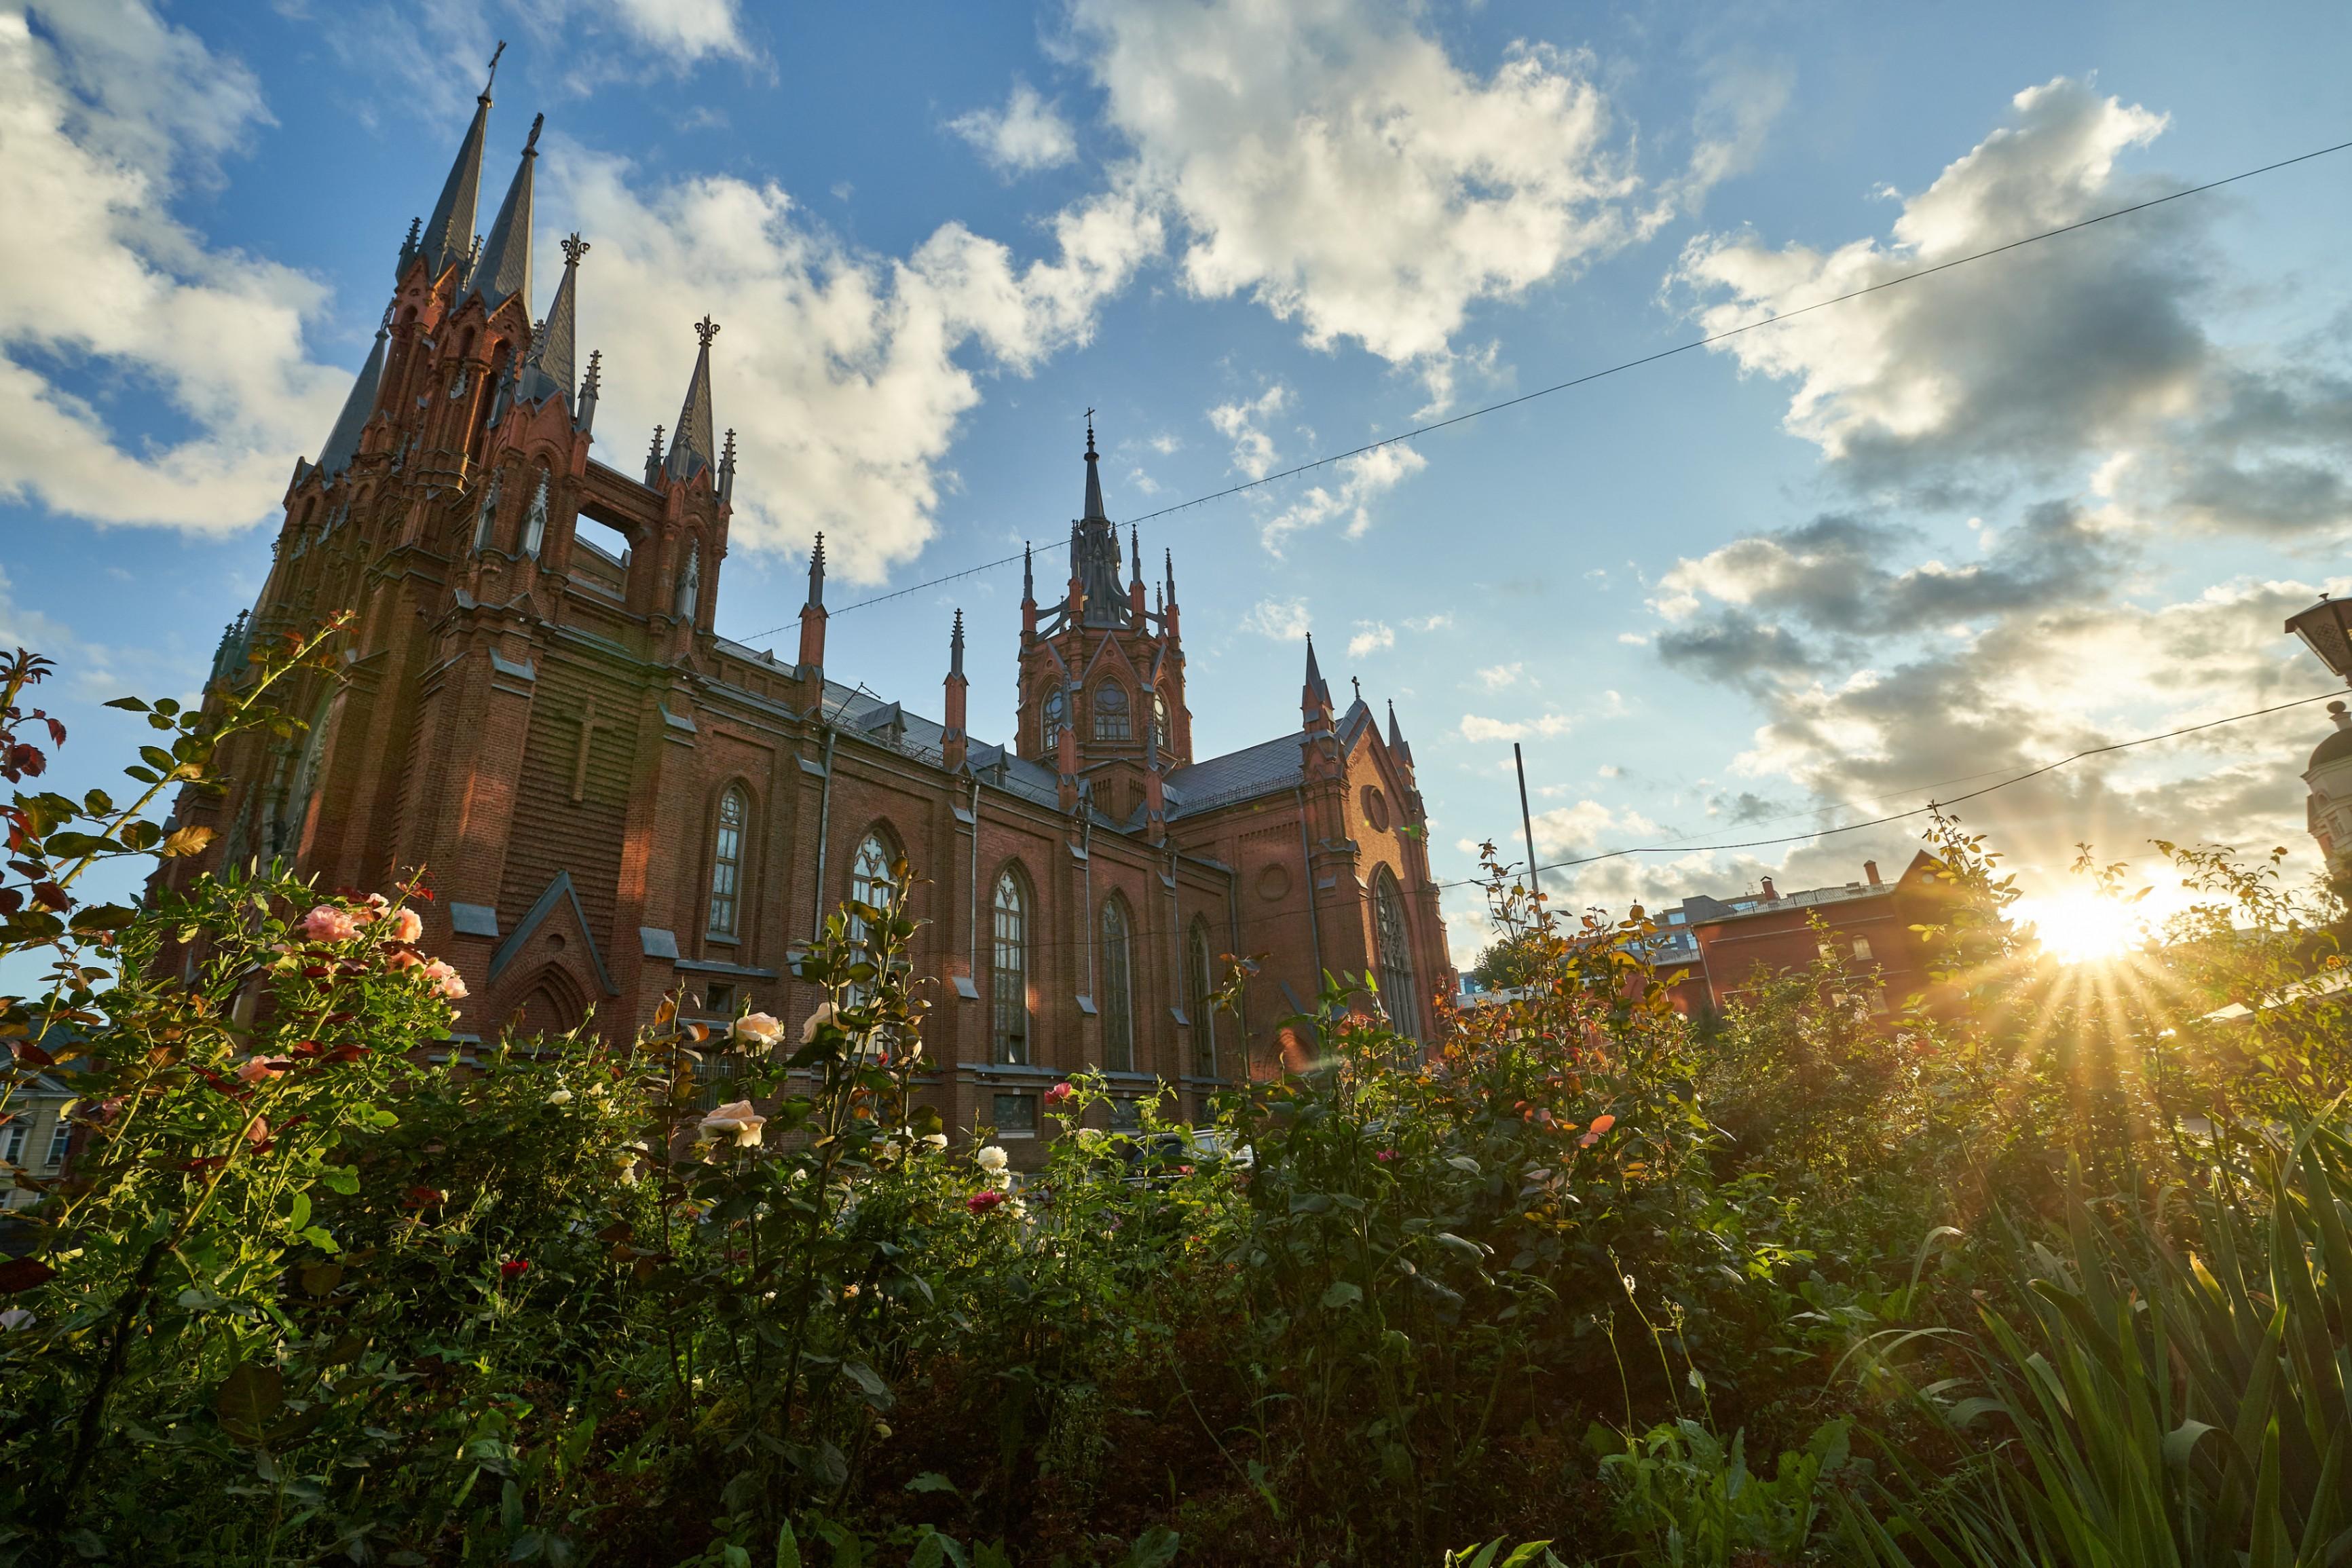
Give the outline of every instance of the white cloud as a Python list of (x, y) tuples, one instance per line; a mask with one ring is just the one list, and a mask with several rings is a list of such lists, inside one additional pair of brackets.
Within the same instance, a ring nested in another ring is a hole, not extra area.
[(1485, 78), (1457, 62), (1410, 6), (1376, 0), (1303, 0), (1278, 6), (1233, 0), (1167, 7), (1118, 0), (1076, 0), (1076, 35), (1106, 99), (1106, 117), (1135, 150), (1126, 177), (1180, 216), (1187, 238), (1179, 258), (1185, 284), (1206, 299), (1247, 294), (1322, 347), (1350, 338), (1379, 357), (1443, 377), (1457, 335), (1478, 301), (1512, 298), (1641, 231), (1630, 158), (1612, 145), (1608, 105), (1584, 55), (1519, 44)]
[(1424, 617), (1408, 618), (1404, 623), (1408, 628), (1418, 633), (1427, 633), (1452, 627), (1454, 621), (1452, 614), (1440, 612)]
[(1261, 479), (1274, 468), (1277, 454), (1270, 435), (1263, 428), (1264, 423), (1283, 410), (1289, 402), (1289, 391), (1282, 383), (1275, 383), (1255, 398), (1212, 406), (1205, 416), (1215, 429), (1233, 443), (1232, 466), (1252, 479)]
[(1550, 713), (1530, 721), (1501, 721), (1466, 713), (1460, 721), (1460, 732), (1465, 740), (1473, 742), (1519, 741), (1537, 736), (1552, 737), (1567, 733), (1571, 727), (1571, 721), (1564, 715)]
[(1477, 678), (1487, 690), (1499, 690), (1515, 683), (1524, 674), (1524, 663), (1516, 661), (1507, 664), (1501, 664), (1479, 669), (1476, 673)]
[(742, 39), (735, 0), (595, 0), (595, 7), (604, 10), (631, 37), (677, 63), (686, 64), (714, 57), (748, 58), (751, 52)]
[(1021, 264), (1005, 246), (948, 223), (902, 261), (852, 250), (814, 223), (783, 189), (718, 174), (646, 188), (628, 162), (552, 141), (540, 209), (592, 238), (581, 286), (583, 342), (603, 347), (607, 366), (599, 433), (617, 447), (673, 416), (693, 354), (687, 325), (708, 309), (724, 329), (714, 352), (714, 395), (720, 422), (739, 429), (736, 535), (750, 547), (802, 549), (819, 528), (846, 575), (870, 583), (929, 540), (957, 421), (980, 397), (977, 374), (956, 357), (969, 344), (986, 351), (1004, 369), (1024, 374), (1056, 350), (1087, 341), (1097, 308), (1158, 245), (1157, 222), (1113, 195), (1064, 210), (1052, 226), (1056, 255)]
[(1069, 123), (1025, 81), (1015, 79), (1006, 105), (1001, 110), (977, 109), (950, 121), (948, 128), (973, 146), (992, 167), (1008, 175), (1030, 173), (1074, 162), (1077, 154), (1076, 133)]
[(1262, 541), (1267, 550), (1279, 557), (1290, 534), (1345, 518), (1344, 537), (1359, 539), (1370, 528), (1370, 503), (1426, 467), (1426, 458), (1410, 447), (1397, 444), (1343, 459), (1335, 466), (1340, 479), (1336, 492), (1319, 485), (1312, 487), (1261, 526)]
[[(264, 516), (282, 491), (295, 453), (317, 451), (351, 375), (310, 362), (303, 331), (324, 305), (325, 289), (305, 274), (241, 253), (213, 248), (167, 212), (184, 182), (201, 178), (266, 115), (251, 74), (130, 0), (43, 10), (38, 35), (22, 12), (0, 15), (0, 207), (24, 219), (0, 230), (0, 496), (103, 522), (174, 526), (198, 532), (233, 531)], [(74, 390), (93, 383), (114, 389), (102, 395)], [(168, 437), (141, 427), (176, 426)]]
[(1384, 623), (1377, 621), (1357, 621), (1357, 630), (1348, 645), (1349, 658), (1360, 659), (1373, 652), (1393, 647), (1396, 640), (1394, 630)]
[(1281, 641), (1297, 641), (1311, 631), (1311, 616), (1304, 598), (1269, 599), (1260, 601), (1240, 618), (1240, 629)]

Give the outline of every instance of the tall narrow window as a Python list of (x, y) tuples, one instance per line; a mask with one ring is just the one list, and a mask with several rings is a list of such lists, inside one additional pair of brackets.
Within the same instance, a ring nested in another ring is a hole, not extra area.
[(53, 1126), (45, 1164), (49, 1167), (60, 1165), (66, 1158), (70, 1145), (73, 1128), (61, 1111)]
[(1121, 904), (1115, 900), (1105, 905), (1101, 916), (1101, 1015), (1104, 1024), (1105, 1066), (1110, 1071), (1129, 1072), (1135, 1070), (1134, 1031), (1130, 953), (1128, 921)]
[(1418, 1039), (1418, 1005), (1402, 900), (1392, 874), (1381, 867), (1375, 879), (1373, 895), (1381, 998), (1394, 1030), (1407, 1039)]
[(1214, 1078), (1217, 1074), (1213, 991), (1215, 985), (1206, 925), (1196, 920), (1192, 929), (1188, 944), (1186, 968), (1187, 1013), (1192, 1026), (1193, 1072), (1197, 1077)]
[(1042, 746), (1046, 749), (1053, 749), (1066, 723), (1067, 700), (1063, 689), (1056, 687), (1046, 694), (1042, 705)]
[[(895, 890), (891, 877), (892, 854), (880, 834), (870, 833), (860, 842), (851, 868), (850, 897), (853, 907), (848, 914), (849, 934), (861, 959), (877, 963), (876, 955), (866, 950), (870, 924), (857, 910), (858, 904), (887, 914), (891, 906)], [(860, 985), (851, 987), (852, 1003), (862, 1004), (870, 996), (871, 987)]]
[(1111, 682), (1107, 682), (1096, 689), (1093, 700), (1094, 738), (1098, 741), (1125, 741), (1130, 737), (1130, 723), (1128, 694), (1122, 687)]
[(1162, 756), (1172, 753), (1173, 742), (1170, 706), (1165, 693), (1155, 688), (1151, 697), (1154, 744)]
[(1023, 1065), (1030, 1060), (1029, 1017), (1026, 991), (1026, 915), (1024, 891), (1017, 873), (1008, 867), (997, 879), (992, 900), (992, 1058), (998, 1064)]
[(743, 837), (748, 814), (748, 802), (741, 789), (730, 788), (721, 796), (715, 838), (708, 933), (715, 938), (734, 939), (739, 933)]

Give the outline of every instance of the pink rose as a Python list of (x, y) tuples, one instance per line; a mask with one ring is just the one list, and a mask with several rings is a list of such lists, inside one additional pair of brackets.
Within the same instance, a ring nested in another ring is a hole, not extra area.
[(443, 998), (453, 1001), (464, 998), (467, 994), (467, 989), (453, 966), (436, 958), (424, 965), (423, 976)]
[(352, 912), (337, 906), (322, 904), (310, 910), (302, 919), (301, 929), (305, 936), (314, 942), (335, 942), (348, 941), (356, 935), (360, 922)]
[(1376, 1162), (1385, 1163), (1392, 1162), (1395, 1157), (1395, 1151), (1388, 1149), (1381, 1149), (1375, 1153)]
[(1075, 1088), (1066, 1081), (1054, 1085), (1045, 1091), (1043, 1097), (1045, 1106), (1049, 1110), (1057, 1109), (1075, 1097)]
[(392, 912), (388, 918), (388, 929), (391, 940), (401, 942), (415, 942), (421, 937), (423, 927), (421, 917), (412, 909), (403, 908)]
[(388, 954), (386, 960), (387, 966), (394, 970), (404, 970), (419, 966), (425, 962), (419, 955), (404, 949), (396, 949)]
[(976, 1191), (967, 1198), (967, 1208), (973, 1215), (984, 1215), (1000, 1205), (1004, 1200), (1004, 1193), (992, 1188)]

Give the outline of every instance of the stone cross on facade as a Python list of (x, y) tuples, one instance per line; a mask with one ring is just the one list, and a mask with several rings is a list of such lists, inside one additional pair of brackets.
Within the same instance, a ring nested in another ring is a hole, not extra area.
[(584, 800), (592, 737), (594, 731), (606, 726), (598, 717), (593, 697), (585, 701), (581, 711), (571, 798), (576, 804)]

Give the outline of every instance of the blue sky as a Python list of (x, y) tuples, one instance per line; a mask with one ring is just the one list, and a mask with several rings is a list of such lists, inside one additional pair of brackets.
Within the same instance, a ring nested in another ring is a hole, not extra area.
[[(193, 693), (221, 627), (257, 590), (287, 472), (319, 446), (373, 332), (408, 218), (429, 208), (499, 37), (490, 183), (501, 189), (533, 113), (544, 111), (537, 296), (553, 288), (556, 237), (583, 233), (583, 344), (604, 349), (603, 457), (626, 468), (683, 392), (698, 315), (716, 316), (718, 412), (745, 447), (719, 629), (787, 652), (809, 535), (827, 530), (836, 605), (1063, 538), (1079, 497), (1082, 409), (1097, 407), (1110, 510), (1121, 518), (2058, 223), (2342, 140), (2352, 19), (2341, 7), (1921, 7), (1146, 3), (772, 8), (714, 0), (211, 5), (89, 1), (1, 8), (0, 632), (67, 667), (47, 699), (78, 730), (58, 777), (98, 783), (132, 731), (96, 704), (122, 691)], [(2326, 677), (2278, 634), (2281, 616), (2346, 579), (2349, 153), (1477, 420), (1381, 457), (1146, 523), (1147, 551), (1175, 550), (1200, 751), (1240, 746), (1295, 723), (1301, 630), (1312, 626), (1328, 673), (1396, 704), (1418, 755), (1440, 876), (1464, 875), (1477, 838), (1516, 839), (1509, 742), (1526, 746), (1543, 856), (1774, 837), (1908, 805), (2094, 745), (2323, 691)], [(2326, 721), (2312, 707), (2067, 772), (1970, 805), (2035, 891), (2054, 891), (2077, 840), (2156, 880), (2150, 836), (2311, 852), (2296, 774)], [(829, 668), (920, 707), (934, 704), (953, 608), (971, 619), (975, 731), (1009, 730), (1018, 570), (982, 574), (832, 620)], [(1843, 881), (1911, 847), (1894, 827), (1806, 844), (1614, 859), (1558, 879), (1578, 902)], [(1457, 958), (1475, 955), (1476, 899), (1453, 893)]]

